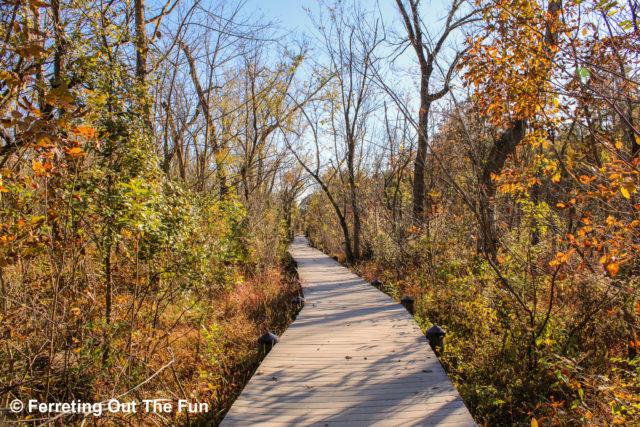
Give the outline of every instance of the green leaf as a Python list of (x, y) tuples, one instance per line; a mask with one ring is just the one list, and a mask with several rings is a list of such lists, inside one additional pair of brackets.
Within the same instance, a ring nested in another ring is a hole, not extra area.
[(577, 74), (580, 79), (583, 82), (581, 83), (586, 83), (588, 80), (590, 76), (590, 73), (588, 69), (584, 67), (578, 67), (577, 70)]

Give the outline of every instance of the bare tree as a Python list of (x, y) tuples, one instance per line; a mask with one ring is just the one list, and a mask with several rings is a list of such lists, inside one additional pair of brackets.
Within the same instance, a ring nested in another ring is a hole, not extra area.
[[(306, 170), (318, 183), (329, 199), (340, 222), (345, 242), (345, 253), (348, 262), (353, 262), (361, 256), (362, 210), (360, 195), (361, 165), (363, 161), (365, 139), (369, 130), (369, 119), (377, 107), (373, 97), (375, 90), (371, 77), (377, 59), (373, 53), (383, 40), (378, 20), (369, 26), (364, 13), (356, 8), (348, 12), (342, 5), (337, 5), (331, 12), (329, 21), (318, 25), (323, 46), (323, 52), (327, 58), (327, 64), (323, 66), (332, 72), (332, 81), (328, 87), (324, 116), (320, 116), (321, 108), (314, 104), (310, 109), (305, 109), (305, 116), (312, 132), (316, 152), (315, 156), (316, 160), (313, 168), (299, 155), (295, 155)], [(330, 170), (325, 174), (321, 173), (321, 154), (323, 137), (332, 142), (333, 157), (327, 161)], [(331, 187), (334, 179), (340, 180), (341, 184), (337, 189)], [(349, 228), (349, 212), (353, 225)], [(338, 197), (343, 188), (345, 193), (342, 197)], [(344, 200), (345, 204), (340, 207), (339, 200)], [(326, 129), (323, 128), (322, 123), (326, 123)]]
[(425, 26), (420, 15), (419, 6), (420, 0), (408, 0), (408, 10), (402, 0), (396, 0), (397, 6), (402, 17), (407, 34), (407, 41), (414, 49), (420, 69), (420, 95), (417, 127), (418, 135), (418, 143), (414, 165), (413, 200), (413, 215), (415, 224), (420, 224), (424, 221), (425, 203), (425, 177), (426, 159), (428, 147), (428, 128), (432, 103), (446, 95), (449, 90), (449, 85), (459, 57), (459, 52), (448, 68), (441, 88), (434, 91), (430, 90), (433, 74), (436, 69), (437, 62), (442, 53), (445, 43), (453, 31), (475, 20), (476, 11), (472, 10), (458, 16), (463, 9), (464, 0), (453, 0), (447, 15), (444, 29), (439, 36), (433, 37)]

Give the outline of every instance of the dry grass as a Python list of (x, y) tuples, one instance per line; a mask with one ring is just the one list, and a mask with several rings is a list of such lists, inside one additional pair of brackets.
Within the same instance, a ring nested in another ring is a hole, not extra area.
[[(256, 273), (249, 269), (235, 286), (217, 289), (213, 292), (192, 292), (167, 297), (164, 303), (149, 299), (136, 306), (137, 314), (133, 322), (127, 312), (132, 306), (120, 302), (126, 297), (121, 293), (114, 305), (113, 319), (123, 319), (112, 323), (108, 357), (104, 358), (105, 330), (100, 311), (87, 307), (81, 320), (68, 315), (59, 325), (61, 331), (69, 330), (79, 321), (88, 326), (82, 332), (68, 338), (76, 347), (64, 346), (59, 340), (51, 364), (43, 351), (31, 360), (14, 352), (1, 356), (7, 361), (15, 360), (12, 366), (4, 365), (3, 386), (8, 385), (2, 402), (3, 406), (14, 399), (43, 401), (44, 379), (50, 364), (51, 385), (49, 401), (68, 401), (99, 402), (128, 393), (118, 400), (140, 402), (144, 399), (166, 399), (174, 402), (180, 399), (209, 404), (209, 412), (195, 417), (182, 413), (154, 414), (139, 410), (134, 414), (104, 414), (100, 417), (67, 416), (56, 419), (51, 425), (78, 425), (88, 422), (92, 425), (214, 425), (219, 423), (262, 359), (256, 339), (268, 330), (281, 335), (296, 314), (290, 300), (300, 292), (292, 259), (281, 265)], [(28, 333), (30, 322), (17, 322), (13, 334), (28, 335), (23, 341), (32, 340), (34, 344), (24, 348), (36, 348), (37, 341), (44, 341), (42, 334)], [(19, 372), (26, 372), (23, 385), (19, 385)], [(44, 414), (51, 418), (57, 414)]]

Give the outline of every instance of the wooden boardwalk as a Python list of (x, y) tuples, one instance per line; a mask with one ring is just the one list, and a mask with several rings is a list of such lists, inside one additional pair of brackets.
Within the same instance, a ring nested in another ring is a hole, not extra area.
[(309, 247), (304, 237), (296, 237), (290, 248), (290, 252), (298, 264), (306, 305), (262, 363), (222, 422), (221, 426), (291, 426), (295, 425), (340, 426), (476, 426), (472, 417), (413, 319), (402, 306), (321, 252)]

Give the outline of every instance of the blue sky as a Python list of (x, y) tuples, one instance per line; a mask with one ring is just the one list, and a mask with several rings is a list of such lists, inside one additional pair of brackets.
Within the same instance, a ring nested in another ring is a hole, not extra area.
[[(291, 32), (295, 39), (313, 37), (317, 34), (305, 9), (309, 9), (317, 14), (321, 7), (318, 0), (246, 0), (244, 10), (248, 12), (255, 11), (258, 16), (263, 15), (265, 21), (270, 21), (286, 33)], [(376, 14), (381, 18), (387, 30), (395, 30), (399, 34), (405, 36), (405, 32), (401, 17), (394, 0), (360, 0), (360, 5), (370, 10), (376, 10)], [(435, 36), (439, 35), (444, 25), (444, 17), (450, 4), (450, 0), (423, 0), (420, 4), (421, 17), (428, 30)], [(401, 69), (412, 74), (414, 70), (409, 69), (415, 65), (415, 53), (409, 48), (403, 57), (396, 61), (396, 65), (401, 65)], [(335, 0), (326, 0), (326, 3), (333, 4)], [(456, 34), (450, 39), (454, 40), (460, 34)], [(347, 4), (353, 0), (342, 0)], [(461, 36), (457, 41), (461, 41)]]
[(317, 0), (247, 0), (247, 9), (253, 9), (262, 11), (265, 17), (285, 29), (295, 31), (305, 31), (305, 27), (310, 23), (306, 13), (302, 7), (315, 8), (317, 4)]
[[(318, 10), (318, 0), (246, 0), (246, 10), (261, 10), (266, 18), (280, 24), (281, 28), (295, 31), (304, 32), (310, 24), (309, 18), (303, 8), (314, 10)], [(370, 9), (379, 9), (386, 24), (390, 24), (392, 21), (399, 25), (400, 21), (400, 16), (396, 6), (395, 0), (364, 0), (359, 3), (364, 7)], [(438, 0), (426, 1), (422, 0), (421, 5), (422, 19), (428, 24), (437, 24), (439, 20), (445, 12), (445, 8), (449, 4), (449, 0)]]

